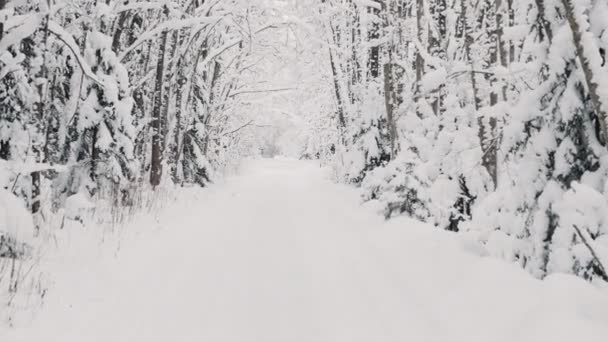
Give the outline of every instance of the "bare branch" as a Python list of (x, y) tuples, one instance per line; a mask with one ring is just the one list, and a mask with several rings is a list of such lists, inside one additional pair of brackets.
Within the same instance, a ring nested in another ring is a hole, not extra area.
[(296, 90), (296, 88), (278, 88), (280, 89), (275, 89), (255, 90), (246, 90), (234, 93), (228, 96), (231, 98), (235, 97), (239, 95), (248, 94), (263, 93), (282, 92), (294, 90)]
[(222, 133), (222, 137), (228, 135), (233, 134), (243, 129), (252, 124), (253, 124), (254, 120), (250, 120), (250, 121), (239, 127), (231, 131), (227, 132), (226, 131), (223, 135)]
[(584, 235), (577, 225), (573, 225), (574, 228), (577, 233), (577, 234), (581, 239), (590, 252), (600, 272), (600, 276), (603, 280), (608, 282), (608, 274), (606, 271), (606, 269)]

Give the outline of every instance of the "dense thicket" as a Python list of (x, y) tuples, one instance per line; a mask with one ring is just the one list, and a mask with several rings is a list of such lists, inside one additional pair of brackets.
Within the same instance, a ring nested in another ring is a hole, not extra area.
[(605, 65), (605, 51), (608, 46), (608, 5), (602, 0), (579, 1), (565, 0), (447, 0), (385, 1), (325, 0), (319, 5), (328, 45), (335, 90), (336, 114), (342, 144), (334, 161), (343, 180), (362, 186), (366, 200), (378, 200), (387, 216), (406, 214), (431, 222), (440, 228), (471, 233), (484, 243), (489, 253), (517, 262), (540, 278), (551, 272), (568, 272), (590, 279), (600, 277), (608, 280), (604, 267), (608, 261), (606, 117), (608, 105), (608, 69)]

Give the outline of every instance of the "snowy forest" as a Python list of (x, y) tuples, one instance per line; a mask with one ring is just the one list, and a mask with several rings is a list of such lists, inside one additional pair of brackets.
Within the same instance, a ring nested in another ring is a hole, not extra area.
[[(325, 203), (328, 209), (366, 211), (383, 223), (407, 232), (409, 224), (423, 227), (407, 239), (433, 239), (438, 232), (480, 257), (518, 266), (515, 270), (536, 281), (567, 275), (578, 282), (573, 288), (594, 291), (606, 315), (608, 296), (608, 195), (608, 2), (603, 0), (0, 0), (0, 327), (18, 325), (18, 313), (45, 306), (45, 297), (54, 290), (58, 252), (69, 250), (66, 260), (83, 258), (101, 244), (120, 246), (132, 224), (163, 213), (172, 202), (184, 204), (190, 212), (210, 210), (197, 218), (200, 229), (213, 225), (213, 210), (223, 211), (226, 221), (268, 201), (279, 217), (299, 202), (303, 206), (285, 221), (341, 225), (335, 216), (306, 219), (309, 202), (295, 198), (310, 170), (295, 173), (284, 192), (279, 192), (285, 160), (322, 169), (332, 185), (309, 185), (357, 193)], [(252, 183), (267, 182), (268, 188), (238, 207), (245, 190), (231, 190), (236, 197), (220, 207), (226, 181), (249, 169)], [(243, 163), (267, 159), (279, 164), (279, 170), (258, 170)], [(410, 258), (435, 268), (430, 251)], [(167, 219), (167, 234), (171, 232), (176, 213)], [(197, 196), (219, 196), (217, 201), (196, 200)], [(606, 316), (596, 325), (607, 332)], [(336, 205), (354, 199), (356, 206)], [(598, 333), (589, 336), (601, 341)]]

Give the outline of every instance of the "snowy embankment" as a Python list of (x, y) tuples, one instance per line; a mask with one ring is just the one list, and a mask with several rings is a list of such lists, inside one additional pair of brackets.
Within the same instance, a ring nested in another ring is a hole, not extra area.
[(91, 252), (88, 258), (74, 257), (56, 262), (55, 282), (46, 297), (44, 307), (32, 321), (17, 320), (13, 330), (0, 330), (0, 341), (20, 342), (159, 341), (312, 342), (399, 341), (604, 341), (608, 335), (608, 291), (567, 275), (554, 275), (541, 282), (514, 265), (481, 256), (481, 249), (457, 236), (408, 219), (396, 219), (386, 222), (369, 208), (361, 207), (356, 190), (330, 183), (325, 172), (311, 163), (283, 160), (264, 160), (245, 163), (238, 175), (204, 190), (190, 189), (164, 210), (138, 220), (125, 230), (120, 249), (106, 247), (103, 252)]

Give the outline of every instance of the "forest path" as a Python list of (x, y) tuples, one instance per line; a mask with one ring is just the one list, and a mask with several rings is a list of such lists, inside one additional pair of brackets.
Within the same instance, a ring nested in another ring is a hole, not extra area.
[(455, 236), (407, 219), (397, 219), (387, 222), (361, 205), (354, 189), (330, 183), (325, 171), (312, 163), (286, 160), (262, 160), (246, 162), (237, 176), (199, 192), (196, 199), (176, 203), (147, 221), (133, 223), (149, 232), (123, 246), (117, 257), (105, 258), (92, 268), (64, 275), (49, 294), (46, 305), (29, 329), (16, 329), (15, 336), (3, 341), (112, 342), (200, 341), (205, 342), (265, 342), (514, 341), (598, 341), (607, 336), (608, 320), (606, 300), (599, 300), (595, 290), (574, 277), (559, 276), (540, 283), (515, 266), (476, 255), (471, 247)]

